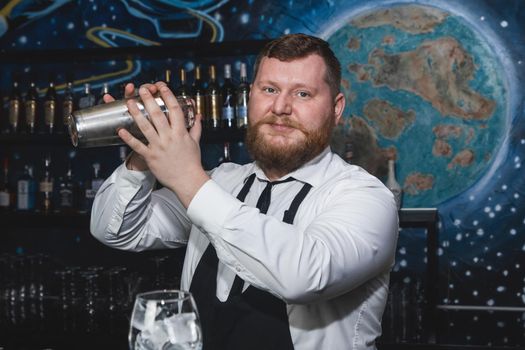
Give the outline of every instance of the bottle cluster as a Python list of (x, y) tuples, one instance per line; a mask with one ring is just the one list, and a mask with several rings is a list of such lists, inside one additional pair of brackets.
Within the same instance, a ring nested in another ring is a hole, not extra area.
[(199, 65), (195, 67), (193, 74), (193, 81), (191, 86), (188, 81), (188, 72), (183, 68), (179, 68), (179, 80), (177, 85), (171, 84), (170, 71), (166, 71), (166, 75), (165, 79), (177, 96), (183, 96), (190, 97), (194, 100), (196, 113), (201, 114), (203, 118), (203, 127), (210, 129), (242, 129), (246, 127), (248, 122), (248, 104), (250, 88), (247, 76), (247, 67), (245, 63), (241, 63), (240, 70), (239, 83), (235, 85), (232, 75), (232, 69), (230, 64), (225, 64), (223, 68), (223, 78), (221, 83), (219, 80), (219, 75), (216, 66), (212, 64), (208, 66), (208, 74), (206, 77), (204, 67)]
[[(18, 211), (23, 212), (38, 212), (46, 214), (55, 213), (89, 213), (97, 192), (105, 180), (101, 174), (101, 163), (96, 161), (91, 164), (91, 172), (85, 180), (80, 180), (73, 172), (72, 159), (69, 160), (65, 170), (57, 171), (60, 167), (54, 166), (53, 155), (49, 152), (38, 165), (39, 169), (35, 169), (35, 165), (27, 162), (23, 164), (23, 169), (16, 169), (10, 165), (10, 157), (4, 156), (2, 164), (2, 171), (0, 179), (0, 212)], [(120, 161), (123, 162), (126, 156), (127, 147), (120, 147)]]
[[(103, 96), (111, 90), (119, 90), (115, 97), (122, 97), (124, 84), (118, 87), (112, 87), (105, 83), (99, 91), (94, 91), (89, 83), (84, 83), (82, 91), (78, 91), (79, 87), (74, 85), (74, 81), (68, 81), (57, 89), (55, 82), (50, 81), (45, 89), (37, 88), (35, 81), (30, 79), (29, 85), (22, 87), (18, 78), (14, 77), (11, 88), (4, 101), (0, 114), (0, 126), (2, 133), (15, 134), (54, 134), (67, 133), (68, 118), (74, 110), (88, 108), (103, 102)], [(220, 83), (218, 71), (215, 65), (208, 65), (208, 74), (206, 75), (203, 66), (197, 65), (193, 71), (193, 82), (189, 82), (189, 72), (183, 68), (179, 68), (177, 84), (172, 79), (172, 70), (166, 70), (163, 78), (168, 84), (176, 95), (189, 97), (195, 100), (196, 112), (202, 115), (205, 127), (213, 129), (221, 129), (244, 128), (247, 124), (247, 109), (249, 94), (249, 85), (247, 75), (247, 67), (245, 63), (241, 63), (240, 69), (239, 84), (233, 82), (231, 64), (225, 64), (223, 68), (223, 79)]]

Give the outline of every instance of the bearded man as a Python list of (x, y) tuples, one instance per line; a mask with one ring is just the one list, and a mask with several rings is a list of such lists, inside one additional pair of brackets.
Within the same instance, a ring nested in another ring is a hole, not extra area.
[[(257, 57), (251, 86), (246, 144), (254, 162), (242, 165), (225, 163), (207, 173), (201, 165), (199, 142), (201, 133), (200, 118), (188, 132), (175, 97), (165, 83), (145, 84), (138, 91), (151, 119), (144, 118), (132, 100), (128, 102), (128, 110), (149, 142), (143, 143), (124, 129), (118, 134), (134, 151), (125, 163), (118, 167), (98, 191), (92, 211), (91, 231), (96, 238), (111, 247), (136, 251), (187, 246), (180, 289), (189, 290), (195, 299), (201, 320), (205, 350), (222, 349), (373, 349), (381, 331), (381, 319), (387, 298), (389, 273), (393, 264), (398, 228), (397, 211), (393, 196), (381, 182), (359, 167), (347, 163), (329, 149), (331, 132), (342, 116), (346, 98), (340, 91), (341, 65), (325, 40), (302, 34), (289, 34), (270, 42)], [(169, 114), (167, 119), (154, 100), (153, 94), (160, 94), (168, 108)], [(164, 184), (162, 189), (154, 190), (155, 180)], [(127, 96), (133, 92), (133, 85), (126, 86)]]

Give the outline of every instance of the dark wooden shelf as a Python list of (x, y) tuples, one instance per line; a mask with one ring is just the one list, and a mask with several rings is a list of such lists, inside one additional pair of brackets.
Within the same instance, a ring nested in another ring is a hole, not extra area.
[(89, 229), (90, 214), (86, 213), (50, 213), (18, 211), (9, 211), (0, 213), (0, 222), (2, 222), (2, 227), (31, 228), (35, 228), (48, 229), (52, 228), (65, 229)]
[[(40, 134), (0, 134), (0, 145), (23, 146), (23, 145), (32, 146), (51, 146), (60, 145), (73, 147), (67, 134), (56, 134), (52, 135)], [(245, 131), (244, 129), (220, 129), (216, 130), (204, 129), (201, 140), (202, 144), (209, 144), (229, 142), (237, 142), (244, 141)]]

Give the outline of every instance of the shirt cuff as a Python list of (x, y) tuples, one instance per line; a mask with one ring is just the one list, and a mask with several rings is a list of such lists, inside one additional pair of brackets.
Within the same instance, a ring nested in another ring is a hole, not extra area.
[(218, 233), (223, 227), (231, 212), (238, 211), (242, 203), (229, 193), (224, 190), (213, 180), (208, 180), (199, 190), (191, 201), (187, 211), (188, 216), (193, 223), (207, 233)]

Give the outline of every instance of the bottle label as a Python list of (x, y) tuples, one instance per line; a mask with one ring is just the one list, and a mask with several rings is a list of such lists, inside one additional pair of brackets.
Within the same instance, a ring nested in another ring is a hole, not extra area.
[(36, 114), (36, 101), (32, 100), (30, 100), (25, 102), (25, 110), (26, 124), (29, 125), (33, 125), (35, 124)]
[(86, 189), (85, 193), (85, 197), (89, 199), (91, 199), (95, 198), (97, 191), (93, 189)]
[(0, 193), (0, 207), (6, 208), (10, 206), (10, 197), (8, 192), (3, 191), (1, 192)]
[(237, 117), (237, 125), (240, 129), (241, 128), (246, 126), (248, 122), (248, 118), (247, 114), (248, 111), (247, 106), (238, 106), (236, 107)]
[(195, 98), (195, 110), (197, 114), (201, 114), (204, 119), (205, 119), (209, 116), (206, 115), (205, 108), (205, 100), (204, 95), (196, 95)]
[(53, 191), (53, 182), (51, 181), (41, 181), (39, 185), (39, 188), (40, 192), (48, 192), (48, 193)]
[(223, 107), (222, 112), (222, 119), (225, 120), (230, 120), (234, 119), (234, 108), (231, 106), (226, 106), (228, 107)]
[(62, 207), (66, 207), (68, 208), (73, 207), (73, 194), (72, 190), (68, 189), (62, 189), (60, 192), (60, 206)]
[(84, 96), (80, 98), (78, 104), (80, 109), (82, 109), (94, 106), (95, 104), (95, 97), (92, 95), (87, 95), (89, 96)]
[(34, 207), (34, 203), (31, 199), (29, 193), (29, 188), (30, 186), (29, 181), (25, 180), (19, 180), (17, 186), (17, 209), (24, 210), (31, 209)]
[[(217, 94), (211, 94), (213, 95), (209, 95), (209, 106), (208, 110), (209, 118), (215, 123), (219, 121), (220, 117), (220, 96)], [(217, 126), (219, 125), (215, 125), (213, 126)]]
[(63, 104), (63, 121), (64, 125), (67, 125), (68, 123), (68, 117), (72, 114), (73, 110), (73, 101), (69, 100), (70, 101), (64, 101)]
[(9, 102), (9, 120), (10, 124), (14, 126), (18, 125), (20, 112), (20, 102), (17, 100), (12, 100), (10, 101)]
[(55, 122), (56, 105), (55, 101), (45, 101), (45, 111), (44, 115), (45, 119), (45, 124), (48, 126), (53, 126)]

